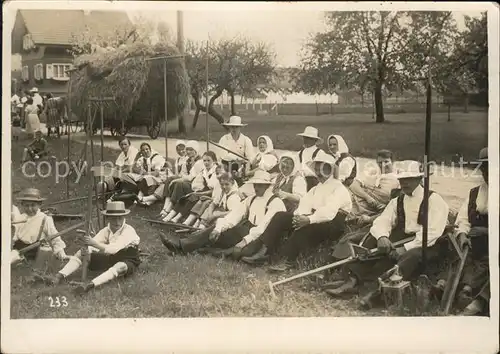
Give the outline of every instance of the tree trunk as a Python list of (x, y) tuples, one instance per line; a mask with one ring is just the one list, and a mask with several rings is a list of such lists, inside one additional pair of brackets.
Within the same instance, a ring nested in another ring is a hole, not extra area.
[(184, 117), (184, 113), (181, 113), (178, 117), (178, 132), (181, 134), (185, 135), (186, 133), (186, 127)]
[(364, 106), (364, 93), (361, 93), (361, 104), (363, 108)]
[(376, 123), (382, 123), (385, 121), (384, 117), (383, 102), (382, 91), (382, 87), (381, 83), (377, 83), (375, 86), (375, 92), (374, 92), (376, 119)]
[(464, 113), (469, 113), (469, 95), (467, 92), (464, 97)]
[(448, 117), (447, 121), (450, 122), (451, 120), (451, 105), (452, 104), (448, 103), (447, 108), (448, 108), (447, 113), (448, 113)]
[(231, 115), (236, 115), (237, 113), (236, 114), (235, 103), (235, 98), (234, 91), (230, 91), (229, 94), (230, 94), (231, 102)]
[(191, 129), (191, 130), (195, 130), (198, 120), (200, 111), (200, 110), (197, 106), (195, 112), (195, 113), (192, 124)]
[[(209, 101), (209, 105), (208, 110), (209, 115), (216, 119), (221, 125), (224, 121), (224, 119), (222, 115), (214, 109), (213, 105), (215, 100), (223, 93), (218, 91)], [(201, 103), (199, 99), (200, 98), (195, 95), (193, 95), (195, 105), (197, 110), (201, 111), (202, 112), (206, 112), (207, 108), (203, 105)], [(192, 127), (194, 130), (194, 128), (196, 124), (194, 120), (193, 123)]]

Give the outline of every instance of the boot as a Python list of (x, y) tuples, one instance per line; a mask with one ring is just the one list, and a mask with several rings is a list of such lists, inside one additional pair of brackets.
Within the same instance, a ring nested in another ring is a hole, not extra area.
[(94, 283), (90, 282), (90, 283), (79, 285), (74, 289), (74, 292), (79, 295), (83, 295), (83, 294), (88, 292), (94, 288), (96, 288), (95, 287)]
[(248, 264), (253, 264), (253, 265), (257, 264), (261, 264), (265, 263), (268, 259), (269, 258), (267, 254), (267, 247), (264, 245), (262, 245), (258, 252), (251, 256), (246, 256), (241, 258), (241, 261)]

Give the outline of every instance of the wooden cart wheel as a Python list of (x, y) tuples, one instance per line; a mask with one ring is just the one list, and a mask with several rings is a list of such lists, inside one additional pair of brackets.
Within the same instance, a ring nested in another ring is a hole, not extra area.
[(160, 123), (158, 120), (156, 121), (153, 120), (152, 124), (149, 126), (148, 127), (148, 132), (149, 136), (153, 139), (157, 139), (159, 135), (160, 131)]

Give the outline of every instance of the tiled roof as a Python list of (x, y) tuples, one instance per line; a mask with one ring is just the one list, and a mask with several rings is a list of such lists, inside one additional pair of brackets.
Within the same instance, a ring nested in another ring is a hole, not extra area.
[(113, 31), (117, 28), (131, 24), (130, 20), (125, 12), (99, 11), (91, 11), (87, 16), (83, 10), (20, 10), (21, 15), (28, 31), (32, 36), (32, 40), (37, 44), (54, 44), (67, 45), (71, 44), (72, 37), (85, 30), (87, 25), (92, 34), (104, 35)]

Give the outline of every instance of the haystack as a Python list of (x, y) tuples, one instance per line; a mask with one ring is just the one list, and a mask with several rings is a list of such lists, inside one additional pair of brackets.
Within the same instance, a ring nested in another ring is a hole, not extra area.
[[(180, 55), (177, 47), (162, 42), (155, 45), (147, 45), (140, 42), (127, 46), (98, 53), (79, 56), (75, 61), (76, 72), (71, 75), (70, 86), (72, 108), (80, 120), (87, 120), (89, 97), (113, 97), (117, 104), (108, 104), (106, 108), (105, 119), (122, 119), (149, 122), (153, 116), (155, 120), (164, 121), (164, 94), (163, 71), (164, 61), (160, 59), (151, 61), (145, 60), (152, 57)], [(176, 58), (167, 60), (167, 112), (168, 120), (175, 120), (188, 104), (189, 86), (188, 76), (182, 58)]]

